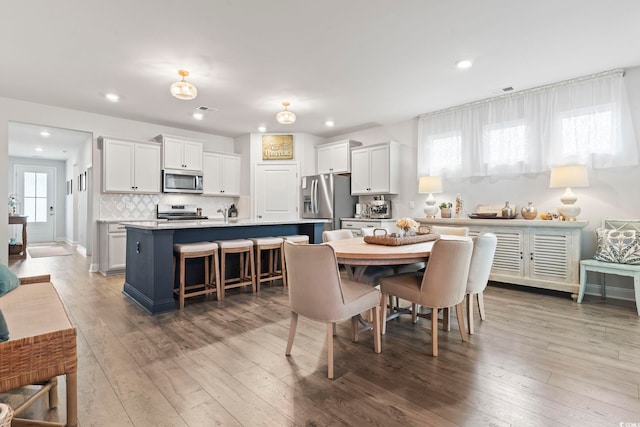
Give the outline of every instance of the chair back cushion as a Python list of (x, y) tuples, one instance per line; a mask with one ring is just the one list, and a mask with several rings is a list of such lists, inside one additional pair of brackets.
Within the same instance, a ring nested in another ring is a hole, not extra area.
[(336, 240), (348, 239), (353, 238), (353, 234), (350, 230), (346, 229), (339, 229), (337, 230), (333, 230), (323, 231), (322, 238), (324, 243)]
[(600, 228), (596, 229), (597, 241), (597, 247), (594, 259), (605, 262), (627, 264), (640, 264), (640, 232), (633, 230), (616, 230)]
[(336, 312), (344, 305), (344, 300), (335, 253), (331, 246), (322, 244), (316, 245), (298, 245), (285, 241), (284, 248), (289, 298), (292, 311), (311, 319), (323, 322), (332, 321)]
[(497, 237), (491, 233), (487, 233), (473, 237), (473, 248), (467, 284), (467, 293), (479, 293), (485, 290), (489, 278), (496, 249), (497, 243)]
[(420, 301), (415, 301), (425, 306), (441, 308), (455, 306), (464, 300), (473, 246), (471, 239), (463, 240), (454, 240), (440, 239), (434, 243), (421, 284), (420, 295)]

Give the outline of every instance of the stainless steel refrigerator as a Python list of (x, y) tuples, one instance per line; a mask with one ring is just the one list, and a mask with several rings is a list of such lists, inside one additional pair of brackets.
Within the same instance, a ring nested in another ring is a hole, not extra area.
[(351, 176), (327, 174), (322, 174), (302, 177), (301, 188), (301, 218), (326, 219), (332, 220), (325, 229), (341, 229), (340, 218), (352, 218), (354, 215), (355, 205), (358, 201), (358, 196), (351, 196)]

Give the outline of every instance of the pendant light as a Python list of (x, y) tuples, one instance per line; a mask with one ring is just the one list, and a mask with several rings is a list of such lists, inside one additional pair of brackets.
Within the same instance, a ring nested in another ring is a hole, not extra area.
[(195, 86), (187, 82), (186, 82), (185, 78), (189, 75), (189, 72), (185, 70), (179, 70), (178, 73), (182, 78), (182, 80), (174, 83), (170, 86), (170, 91), (173, 96), (179, 99), (186, 100), (190, 100), (196, 98), (197, 94), (197, 90)]
[(289, 102), (283, 102), (282, 105), (284, 106), (284, 110), (278, 113), (276, 117), (277, 121), (282, 124), (290, 124), (294, 123), (296, 119), (296, 115), (292, 112), (288, 110)]

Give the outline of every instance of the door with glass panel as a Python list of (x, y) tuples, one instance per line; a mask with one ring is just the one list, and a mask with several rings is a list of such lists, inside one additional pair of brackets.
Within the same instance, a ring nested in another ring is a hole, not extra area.
[(28, 165), (16, 165), (15, 186), (16, 191), (22, 204), (19, 208), (20, 213), (27, 216), (28, 229), (28, 239), (30, 243), (41, 242), (53, 242), (55, 239), (55, 178), (56, 172), (55, 168), (51, 167)]

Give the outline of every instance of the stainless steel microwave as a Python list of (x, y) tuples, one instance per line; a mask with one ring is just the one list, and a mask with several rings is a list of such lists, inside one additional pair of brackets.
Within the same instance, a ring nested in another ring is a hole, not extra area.
[(203, 176), (201, 172), (193, 172), (178, 170), (163, 170), (162, 175), (163, 192), (168, 193), (194, 193), (199, 194), (203, 193)]

